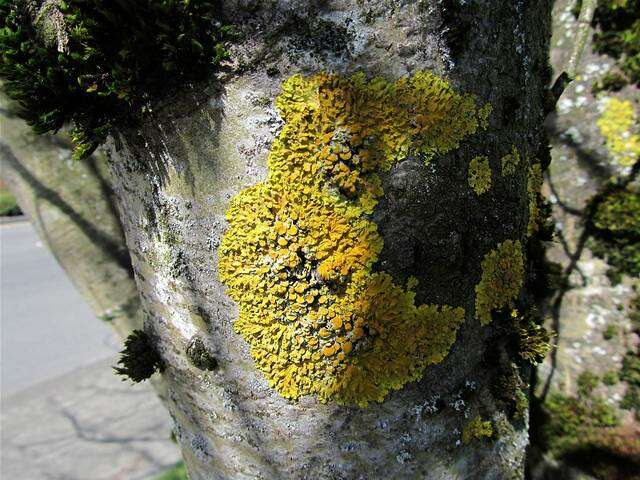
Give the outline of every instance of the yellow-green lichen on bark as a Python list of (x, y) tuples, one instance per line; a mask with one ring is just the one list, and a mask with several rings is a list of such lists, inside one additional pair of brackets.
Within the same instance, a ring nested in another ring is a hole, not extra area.
[(488, 191), (491, 187), (492, 173), (488, 158), (485, 156), (479, 156), (472, 159), (469, 166), (468, 177), (468, 183), (477, 195), (480, 195)]
[(273, 387), (286, 398), (296, 399), (302, 395), (315, 395), (322, 401), (364, 405), (371, 401), (382, 401), (389, 391), (421, 377), (425, 366), (443, 361), (465, 316), (463, 308), (414, 304), (416, 279), (409, 279), (406, 289), (397, 285), (389, 274), (372, 269), (384, 244), (376, 225), (369, 217), (383, 192), (379, 173), (390, 169), (396, 161), (414, 153), (428, 159), (456, 148), (461, 139), (485, 125), (489, 107), (478, 107), (474, 96), (457, 94), (444, 79), (423, 71), (391, 83), (379, 78), (369, 80), (361, 73), (346, 78), (324, 72), (310, 77), (294, 76), (285, 81), (276, 104), (286, 124), (273, 144), (268, 160), (269, 174), (267, 181), (245, 189), (233, 198), (226, 215), (230, 224), (219, 249), (219, 276), (228, 288), (228, 294), (240, 306), (235, 328), (250, 345), (253, 359)]
[(634, 111), (633, 104), (629, 101), (625, 101), (614, 98), (606, 100), (604, 111), (601, 117), (598, 119), (597, 124), (601, 132), (605, 139), (605, 144), (614, 160), (622, 166), (632, 166), (640, 156), (640, 128), (638, 116)]
[(520, 162), (520, 154), (515, 146), (512, 146), (511, 152), (501, 158), (501, 163), (502, 175), (505, 176), (513, 175), (517, 170), (517, 168)]
[(485, 438), (490, 438), (493, 434), (493, 427), (491, 421), (483, 421), (480, 415), (477, 415), (465, 426), (462, 432), (462, 441), (465, 445), (473, 440)]
[(540, 163), (534, 163), (529, 169), (528, 173), (527, 192), (528, 196), (529, 208), (527, 231), (527, 237), (530, 237), (538, 231), (539, 225), (540, 210), (538, 202), (538, 193), (539, 193), (543, 183), (542, 169)]
[(491, 312), (511, 305), (518, 296), (523, 285), (524, 269), (524, 262), (522, 249), (520, 241), (506, 240), (485, 256), (481, 264), (482, 274), (480, 282), (476, 287), (475, 313), (481, 324), (486, 325), (492, 321)]

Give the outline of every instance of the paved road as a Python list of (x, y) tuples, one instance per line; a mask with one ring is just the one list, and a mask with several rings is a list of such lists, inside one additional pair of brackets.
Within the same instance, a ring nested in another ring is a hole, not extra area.
[(0, 478), (8, 480), (151, 480), (179, 460), (179, 450), (170, 440), (171, 420), (147, 384), (135, 385), (120, 381), (110, 370), (112, 359), (109, 358), (33, 386), (2, 401)]
[(95, 318), (87, 305), (68, 279), (49, 251), (42, 245), (30, 224), (25, 222), (0, 225), (0, 335), (2, 398), (42, 381), (66, 373), (76, 368), (113, 355), (119, 347), (107, 326)]
[(116, 363), (118, 346), (107, 325), (96, 319), (49, 252), (40, 242), (29, 223), (0, 224), (0, 323), (1, 403), (0, 478), (27, 480), (126, 480), (151, 479), (179, 460), (178, 448), (170, 442), (171, 420), (147, 383), (133, 386), (115, 375), (110, 367)]

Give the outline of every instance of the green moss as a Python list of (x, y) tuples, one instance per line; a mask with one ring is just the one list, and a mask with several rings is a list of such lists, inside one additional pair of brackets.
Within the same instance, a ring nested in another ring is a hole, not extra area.
[(618, 420), (613, 408), (605, 403), (602, 399), (587, 395), (576, 397), (552, 393), (543, 406), (545, 421), (540, 425), (545, 446), (555, 454), (560, 455), (573, 450), (577, 450), (595, 442), (599, 438), (603, 438), (606, 431), (618, 424)]
[(617, 332), (617, 328), (613, 325), (609, 324), (607, 326), (603, 332), (603, 338), (606, 340), (610, 340), (615, 336)]
[(217, 359), (214, 357), (205, 343), (201, 338), (196, 336), (190, 342), (187, 348), (186, 353), (189, 359), (190, 359), (194, 366), (201, 370), (215, 370), (218, 366)]
[(618, 373), (614, 371), (608, 371), (603, 375), (602, 380), (603, 385), (612, 386), (620, 382), (620, 379)]
[(514, 327), (518, 334), (519, 346), (518, 352), (521, 358), (533, 365), (536, 365), (542, 362), (551, 349), (551, 333), (538, 323), (542, 321), (539, 317), (537, 319), (532, 310), (525, 315), (517, 320)]
[[(546, 457), (561, 465), (562, 469), (549, 471), (545, 478), (566, 478), (569, 470), (577, 471), (588, 474), (589, 478), (606, 479), (636, 478), (640, 462), (640, 442), (634, 429), (624, 425), (620, 425), (616, 409), (592, 392), (597, 379), (593, 374), (581, 375), (580, 390), (575, 396), (567, 396), (557, 393), (549, 395), (541, 406), (537, 403), (532, 421), (532, 443), (540, 448)], [(606, 375), (613, 382), (615, 374)]]
[(640, 286), (638, 283), (634, 286), (635, 294), (630, 303), (628, 317), (631, 323), (632, 331), (640, 336), (640, 294), (638, 293), (638, 289)]
[(221, 41), (229, 29), (219, 27), (220, 8), (217, 1), (159, 0), (71, 0), (48, 3), (46, 12), (38, 14), (36, 22), (44, 22), (53, 15), (60, 19), (60, 25), (34, 25), (27, 1), (18, 0), (0, 0), (0, 75), (6, 93), (20, 105), (20, 113), (37, 133), (54, 132), (67, 122), (73, 122), (72, 138), (76, 147), (75, 158), (85, 158), (103, 141), (112, 125), (135, 121), (151, 109), (151, 100), (169, 92), (179, 84), (202, 79), (209, 75), (225, 56)]
[(183, 462), (180, 462), (166, 472), (157, 477), (156, 476), (156, 480), (188, 480), (188, 477), (185, 465)]
[(8, 190), (4, 188), (0, 188), (0, 216), (14, 216), (19, 215), (22, 213), (18, 205), (14, 196)]
[(619, 283), (623, 274), (636, 277), (640, 276), (640, 192), (636, 186), (630, 185), (623, 188), (616, 188), (602, 196), (597, 196), (592, 203), (593, 217), (588, 222), (587, 227), (592, 235), (590, 246), (593, 254), (606, 260), (610, 267), (608, 274), (614, 283)]
[(492, 392), (498, 403), (500, 408), (504, 410), (510, 420), (520, 420), (524, 418), (529, 406), (529, 402), (528, 391), (530, 386), (524, 381), (518, 367), (515, 363), (511, 362), (507, 365), (501, 365), (501, 370), (496, 382), (492, 386)]
[(614, 72), (608, 72), (598, 81), (592, 86), (592, 93), (595, 95), (603, 91), (607, 91), (616, 92), (622, 90), (628, 83), (628, 79), (622, 74), (618, 72), (612, 71)]
[(634, 410), (636, 419), (640, 421), (640, 358), (637, 353), (628, 351), (623, 360), (623, 365), (620, 374), (620, 379), (627, 383), (627, 390), (620, 404), (621, 408)]
[(599, 384), (599, 377), (591, 372), (589, 371), (584, 371), (578, 376), (577, 383), (577, 390), (580, 395), (590, 395), (593, 391)]
[(466, 444), (474, 440), (478, 440), (484, 438), (491, 438), (493, 434), (493, 429), (491, 421), (483, 421), (480, 415), (477, 415), (465, 426), (462, 432), (462, 442)]
[(632, 187), (611, 194), (600, 204), (594, 215), (594, 223), (597, 228), (604, 230), (608, 230), (614, 233), (626, 233), (640, 236), (640, 192)]
[(134, 330), (125, 341), (125, 346), (124, 350), (120, 352), (120, 358), (118, 362), (119, 367), (113, 367), (117, 374), (124, 376), (137, 383), (145, 380), (151, 377), (154, 373), (163, 371), (164, 365), (149, 337), (146, 333), (140, 330)]
[(616, 63), (631, 83), (640, 86), (640, 0), (599, 0), (594, 16), (593, 22), (598, 28), (593, 36), (593, 50), (597, 53), (608, 55), (616, 59)]

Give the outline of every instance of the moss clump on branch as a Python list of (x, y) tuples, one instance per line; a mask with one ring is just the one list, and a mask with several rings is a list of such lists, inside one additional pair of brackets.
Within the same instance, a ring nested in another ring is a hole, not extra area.
[(0, 0), (0, 75), (6, 93), (19, 104), (21, 114), (37, 133), (55, 132), (68, 122), (73, 122), (72, 138), (77, 159), (87, 157), (102, 142), (113, 125), (133, 121), (150, 110), (152, 99), (162, 96), (181, 83), (202, 79), (209, 75), (226, 55), (222, 42), (229, 29), (216, 22), (221, 17), (218, 1), (160, 0), (73, 0), (45, 2), (38, 13), (31, 12), (29, 2), (21, 0)]
[(627, 383), (627, 390), (620, 404), (621, 408), (632, 410), (634, 410), (636, 420), (640, 421), (640, 358), (637, 352), (628, 351), (624, 358), (622, 368), (620, 372), (620, 379)]
[(209, 348), (202, 338), (195, 336), (190, 342), (186, 351), (188, 357), (197, 369), (210, 371), (215, 370), (218, 366), (218, 362), (211, 352)]
[(610, 264), (608, 275), (614, 283), (619, 283), (623, 274), (636, 277), (640, 275), (640, 192), (637, 186), (632, 184), (625, 187), (616, 187), (602, 195), (596, 196), (592, 202), (593, 217), (588, 220), (587, 227), (592, 234), (591, 249), (596, 256), (603, 258)]
[(138, 383), (149, 378), (156, 372), (162, 372), (165, 366), (150, 340), (149, 336), (144, 332), (140, 330), (134, 330), (125, 341), (125, 346), (124, 350), (120, 352), (120, 359), (118, 362), (119, 367), (113, 367), (117, 374), (127, 377), (134, 382)]
[(593, 48), (595, 52), (608, 55), (616, 59), (617, 64), (630, 83), (640, 86), (640, 0), (599, 0), (597, 8), (594, 15), (593, 24), (600, 29), (593, 34)]
[(540, 364), (549, 352), (551, 348), (551, 340), (552, 334), (536, 321), (542, 321), (531, 310), (528, 314), (518, 319), (515, 323), (515, 328), (518, 334), (518, 343), (519, 345), (518, 352), (521, 358), (533, 365)]

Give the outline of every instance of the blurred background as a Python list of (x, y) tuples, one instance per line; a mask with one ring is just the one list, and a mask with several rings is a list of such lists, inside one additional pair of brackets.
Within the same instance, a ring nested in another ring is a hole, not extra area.
[[(171, 420), (155, 394), (162, 396), (161, 385), (124, 383), (112, 371), (122, 339), (139, 321), (140, 312), (126, 260), (120, 254), (124, 244), (100, 157), (72, 163), (68, 141), (65, 137), (36, 137), (10, 113), (2, 99), (0, 136), (11, 148), (0, 182), (2, 479), (186, 479), (171, 431)], [(552, 160), (543, 191), (551, 206), (556, 235), (547, 252), (547, 268), (554, 273), (554, 289), (546, 309), (548, 328), (555, 333), (552, 350), (532, 378), (531, 435), (528, 475), (534, 479), (640, 479), (640, 362), (638, 351), (640, 328), (640, 163), (640, 2), (633, 0), (599, 0), (577, 77), (565, 90), (547, 121)], [(551, 58), (554, 79), (567, 67), (577, 33), (580, 0), (556, 0)], [(94, 189), (96, 198), (81, 196), (67, 180), (70, 176)], [(113, 258), (101, 258), (95, 245), (112, 245)], [(93, 261), (84, 269), (73, 261), (80, 256)], [(9, 188), (16, 194), (26, 212), (22, 212)], [(105, 286), (99, 292), (90, 290), (93, 283)], [(70, 226), (68, 218), (82, 219)]]

